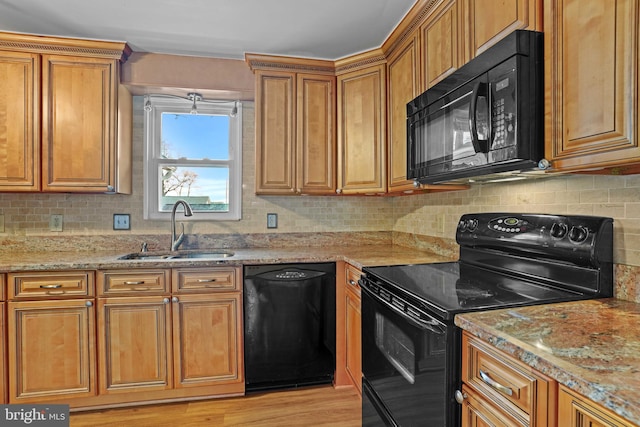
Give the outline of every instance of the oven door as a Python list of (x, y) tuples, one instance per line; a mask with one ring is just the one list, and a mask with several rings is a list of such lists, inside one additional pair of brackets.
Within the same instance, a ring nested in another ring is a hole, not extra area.
[(362, 357), (363, 385), (363, 426), (454, 426), (456, 406), (453, 402), (454, 373), (450, 371), (459, 361), (451, 361), (454, 325), (446, 325), (423, 311), (365, 279), (361, 281), (362, 289)]

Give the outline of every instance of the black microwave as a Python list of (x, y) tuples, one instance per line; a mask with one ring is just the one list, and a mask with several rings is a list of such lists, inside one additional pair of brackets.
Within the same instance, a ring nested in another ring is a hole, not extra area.
[(407, 178), (426, 184), (441, 183), (485, 176), (506, 172), (537, 169), (544, 154), (544, 102), (543, 33), (518, 29), (407, 104)]

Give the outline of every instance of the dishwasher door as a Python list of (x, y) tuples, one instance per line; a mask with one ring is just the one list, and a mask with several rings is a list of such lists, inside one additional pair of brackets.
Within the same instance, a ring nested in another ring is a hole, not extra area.
[(255, 269), (245, 268), (244, 290), (244, 343), (246, 387), (247, 391), (295, 387), (332, 382), (335, 369), (335, 282), (334, 265), (299, 264), (283, 266), (279, 269), (256, 273)]

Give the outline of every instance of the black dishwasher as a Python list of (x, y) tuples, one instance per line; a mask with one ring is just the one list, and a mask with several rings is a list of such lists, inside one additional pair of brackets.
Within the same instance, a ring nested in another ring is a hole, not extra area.
[(248, 265), (244, 267), (244, 350), (246, 391), (289, 388), (333, 382), (335, 367), (335, 263), (260, 265)]

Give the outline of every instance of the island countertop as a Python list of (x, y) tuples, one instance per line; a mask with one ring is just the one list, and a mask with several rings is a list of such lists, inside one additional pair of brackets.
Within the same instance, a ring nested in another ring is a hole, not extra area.
[(495, 310), (457, 315), (455, 321), (456, 325), (572, 389), (636, 424), (640, 424), (640, 304), (610, 298)]

